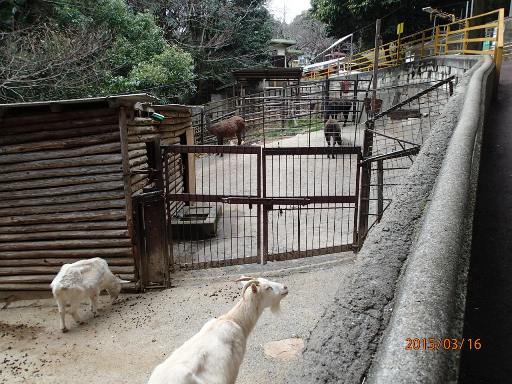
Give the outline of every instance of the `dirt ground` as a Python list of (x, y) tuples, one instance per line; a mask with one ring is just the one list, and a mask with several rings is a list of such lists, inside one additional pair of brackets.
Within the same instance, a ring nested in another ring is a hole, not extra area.
[(130, 384), (146, 382), (153, 368), (190, 337), (211, 317), (216, 317), (225, 312), (239, 299), (240, 287), (234, 280), (239, 274), (261, 275), (286, 284), (291, 292), (283, 301), (280, 315), (274, 315), (267, 311), (261, 317), (250, 338), (237, 383), (241, 384), (266, 383), (278, 384), (283, 382), (291, 362), (284, 362), (265, 356), (263, 352), (265, 343), (294, 337), (306, 338), (320, 317), (325, 307), (333, 300), (337, 287), (347, 281), (351, 273), (354, 253), (342, 254), (272, 263), (262, 266), (258, 264), (178, 273), (174, 278), (172, 288), (161, 291), (152, 291), (141, 294), (124, 294), (112, 305), (106, 295), (100, 298), (99, 317), (93, 318), (85, 303), (80, 310), (87, 323), (79, 327), (69, 318), (70, 331), (65, 334), (60, 333), (57, 308), (53, 299), (26, 300), (12, 303), (5, 309), (0, 310), (0, 384), (35, 383), (41, 384), (60, 383), (121, 383)]

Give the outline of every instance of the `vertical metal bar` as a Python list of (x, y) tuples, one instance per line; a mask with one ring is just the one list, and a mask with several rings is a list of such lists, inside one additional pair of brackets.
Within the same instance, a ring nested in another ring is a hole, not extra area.
[(377, 87), (377, 74), (379, 63), (380, 38), (381, 23), (381, 19), (376, 19), (375, 42), (374, 54), (373, 69), (373, 73), (372, 96), (372, 103), (371, 108), (373, 114), (374, 112)]
[(380, 222), (384, 209), (384, 179), (383, 160), (379, 160), (378, 162), (377, 160), (377, 195), (378, 203), (377, 212), (378, 216), (377, 217), (377, 221)]
[[(228, 190), (228, 194), (229, 194), (233, 193), (231, 192), (233, 187), (232, 178), (233, 173), (235, 174), (235, 183), (236, 181), (236, 168), (233, 168), (231, 164), (231, 160), (233, 156), (237, 156), (234, 154), (228, 154), (227, 159), (227, 163), (228, 169), (233, 170), (233, 172), (228, 172), (228, 182), (229, 186)], [(234, 257), (238, 257), (233, 253), (233, 216), (232, 207), (233, 206), (229, 205), (230, 215), (229, 228), (230, 226), (230, 257), (232, 261)], [(235, 235), (236, 237), (236, 232)]]
[[(354, 212), (353, 227), (353, 245), (355, 250), (358, 246), (358, 227), (357, 223), (359, 215), (359, 210), (360, 200), (359, 202), (356, 200)], [(360, 152), (357, 157), (356, 176), (356, 181), (355, 192), (356, 196), (360, 196), (360, 173), (362, 157)]]
[(309, 101), (309, 122), (308, 139), (308, 147), (312, 146), (311, 145), (311, 132), (312, 126), (311, 128), (312, 121), (312, 117), (311, 102), (311, 98)]
[(201, 109), (201, 123), (200, 128), (201, 126), (200, 133), (200, 141), (204, 146), (204, 125), (205, 121), (204, 116), (205, 112), (204, 110), (204, 106), (202, 106)]
[(263, 146), (266, 146), (265, 123), (265, 94), (263, 94), (262, 112), (262, 121), (263, 139)]
[[(370, 109), (372, 118), (366, 122), (368, 129), (365, 129), (363, 143), (363, 158), (371, 157), (373, 144), (373, 136), (374, 122), (373, 117), (376, 111), (377, 78), (379, 42), (380, 34), (381, 21), (379, 18), (376, 23), (375, 49), (373, 75), (371, 107)], [(362, 171), (360, 197), (360, 207), (359, 230), (359, 247), (364, 238), (368, 229), (369, 200), (370, 196), (371, 180), (371, 163), (365, 163), (362, 167)]]
[[(268, 213), (266, 207), (262, 206), (262, 204), (258, 204), (257, 207), (257, 246), (261, 264), (266, 264), (268, 256)], [(261, 148), (257, 156), (257, 193), (258, 197), (266, 198), (266, 155), (263, 148)], [(263, 238), (262, 240), (261, 225), (263, 225)], [(261, 216), (263, 208), (263, 217)]]
[(439, 26), (435, 26), (434, 29), (434, 50), (433, 55), (436, 56), (439, 54), (439, 42), (440, 28)]
[(421, 42), (420, 55), (420, 59), (424, 57), (424, 53), (425, 39), (425, 31), (423, 31), (422, 34)]
[[(467, 29), (469, 26), (469, 22), (470, 21), (466, 20), (464, 22), (464, 26), (465, 32), (464, 30), (463, 47), (463, 55), (467, 49), (468, 32)], [(467, 13), (467, 8), (466, 11)]]
[[(497, 72), (496, 81), (498, 84), (500, 76), (503, 57), (504, 44), (504, 40), (505, 24), (504, 8), (499, 9), (498, 18), (497, 41), (495, 47), (495, 56), (494, 58), (496, 66)], [(510, 12), (512, 13), (512, 7)]]
[(449, 49), (449, 41), (450, 25), (448, 24), (445, 28), (445, 38), (444, 51), (444, 55), (448, 55)]
[[(242, 215), (243, 229), (243, 257), (245, 263), (246, 251), (246, 208), (248, 207), (244, 207), (243, 216)], [(245, 184), (245, 155), (242, 155), (242, 186), (244, 182)], [(249, 178), (249, 186), (251, 185), (251, 181)], [(252, 188), (249, 188), (249, 194), (251, 189)], [(257, 256), (258, 254), (259, 256), (259, 250), (258, 252)], [(249, 160), (249, 164), (250, 166), (250, 162)], [(249, 215), (250, 217), (250, 213), (248, 213)]]
[(167, 238), (168, 246), (168, 250), (170, 267), (171, 271), (174, 271), (174, 261), (173, 244), (171, 222), (171, 212), (169, 196), (170, 192), (169, 187), (170, 187), (169, 182), (169, 151), (165, 148), (162, 155), (161, 154), (164, 164), (164, 173), (165, 171), (164, 180), (164, 202), (166, 209)]
[(297, 214), (298, 212), (297, 219), (297, 232), (298, 246), (297, 250), (299, 255), (300, 255), (300, 250), (301, 252), (300, 245), (300, 235), (301, 231), (300, 222), (300, 215), (301, 209), (299, 205), (297, 208)]
[[(353, 79), (354, 98), (352, 116), (352, 122), (356, 124), (357, 126), (357, 114), (358, 86), (358, 81), (356, 78), (354, 81)], [(354, 141), (354, 146), (357, 145)], [(357, 128), (356, 126), (355, 130)]]

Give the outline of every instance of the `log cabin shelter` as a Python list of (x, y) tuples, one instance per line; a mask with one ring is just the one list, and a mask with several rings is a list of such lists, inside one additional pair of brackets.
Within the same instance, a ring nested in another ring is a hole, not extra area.
[[(169, 267), (172, 262), (171, 250), (166, 238), (165, 211), (162, 195), (162, 171), (160, 146), (164, 144), (194, 144), (190, 107), (179, 105), (160, 105), (157, 98), (147, 94), (124, 95), (69, 100), (0, 104), (0, 296), (23, 291), (50, 291), (49, 284), (63, 264), (94, 257), (106, 258), (112, 272), (131, 282), (124, 289), (141, 290), (152, 287), (164, 287), (169, 285)], [(173, 185), (167, 187), (185, 190), (189, 188), (186, 168), (173, 169)], [(153, 113), (162, 114), (158, 122)]]

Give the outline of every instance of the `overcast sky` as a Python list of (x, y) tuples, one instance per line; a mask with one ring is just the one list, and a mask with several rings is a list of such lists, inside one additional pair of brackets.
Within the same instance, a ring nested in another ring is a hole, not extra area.
[(281, 20), (284, 18), (287, 23), (290, 23), (294, 18), (305, 10), (310, 8), (310, 0), (269, 0), (268, 8), (273, 15), (276, 19)]

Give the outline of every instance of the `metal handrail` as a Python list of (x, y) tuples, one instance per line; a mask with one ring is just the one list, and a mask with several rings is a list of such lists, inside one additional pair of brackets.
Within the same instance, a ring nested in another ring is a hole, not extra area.
[[(379, 61), (378, 68), (394, 67), (403, 63), (404, 59), (410, 59), (415, 60), (435, 56), (454, 54), (472, 55), (477, 54), (488, 54), (493, 56), (499, 74), (503, 57), (505, 18), (505, 11), (503, 7), (495, 10), (417, 32), (382, 45), (379, 49)], [(337, 75), (342, 71), (349, 73), (353, 71), (364, 72), (373, 71), (373, 58), (375, 49), (373, 48), (340, 60), (336, 63), (331, 64), (327, 68), (316, 71), (312, 71), (304, 73), (304, 79), (308, 80), (329, 77), (333, 74)], [(492, 36), (480, 37), (471, 37), (470, 32), (478, 31), (494, 29)], [(490, 45), (490, 49), (484, 49), (483, 45), (480, 49), (468, 48), (473, 43), (486, 43)], [(490, 21), (486, 18), (496, 15), (494, 20)], [(483, 18), (487, 20), (480, 20), (480, 24), (474, 25), (477, 20)]]

